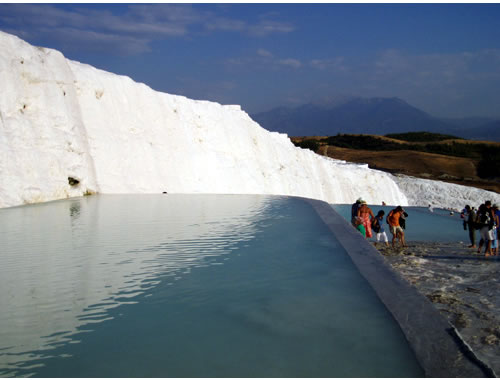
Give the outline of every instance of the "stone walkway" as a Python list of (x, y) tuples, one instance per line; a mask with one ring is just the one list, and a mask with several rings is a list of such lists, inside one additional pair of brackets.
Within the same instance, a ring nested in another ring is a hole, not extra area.
[(376, 248), (382, 253), (393, 268), (432, 302), (435, 306), (456, 328), (478, 357), (492, 368), (496, 374), (500, 374), (500, 257), (487, 257), (477, 254), (475, 249), (467, 248), (466, 244), (460, 243), (408, 242), (408, 248), (394, 248), (380, 245)]

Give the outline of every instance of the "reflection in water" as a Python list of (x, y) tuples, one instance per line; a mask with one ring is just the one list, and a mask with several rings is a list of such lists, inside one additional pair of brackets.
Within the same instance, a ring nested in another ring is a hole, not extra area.
[(2, 264), (0, 268), (0, 376), (15, 376), (18, 368), (29, 369), (29, 363), (45, 357), (43, 352), (74, 341), (72, 337), (78, 332), (93, 330), (91, 325), (112, 318), (107, 311), (120, 305), (135, 302), (133, 298), (150, 290), (167, 276), (172, 283), (189, 272), (190, 268), (223, 263), (222, 257), (231, 253), (237, 245), (252, 239), (257, 231), (256, 221), (264, 213), (271, 199), (264, 196), (226, 196), (204, 195), (195, 196), (163, 195), (159, 196), (99, 196), (0, 210), (1, 229), (0, 234)]
[(80, 201), (76, 200), (78, 201), (75, 201), (71, 202), (70, 209), (70, 216), (72, 220), (72, 222), (77, 220), (80, 214), (81, 206)]

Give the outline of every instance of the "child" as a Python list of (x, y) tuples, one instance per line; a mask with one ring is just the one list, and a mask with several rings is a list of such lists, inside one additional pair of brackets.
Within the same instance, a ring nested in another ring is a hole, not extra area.
[(389, 246), (388, 239), (385, 230), (383, 226), (383, 218), (385, 214), (384, 210), (380, 210), (372, 221), (372, 228), (376, 233), (376, 238), (377, 240), (374, 244), (376, 247), (378, 242), (382, 239), (386, 246)]

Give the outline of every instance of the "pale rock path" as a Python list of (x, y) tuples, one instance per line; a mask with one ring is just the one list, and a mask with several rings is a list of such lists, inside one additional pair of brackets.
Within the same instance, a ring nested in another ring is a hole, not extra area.
[(476, 250), (468, 248), (466, 244), (462, 243), (408, 242), (408, 247), (404, 248), (397, 247), (393, 248), (380, 245), (377, 247), (394, 269), (398, 272), (421, 293), (428, 297), (435, 306), (456, 328), (477, 356), (491, 367), (497, 375), (500, 374), (500, 257), (486, 257), (482, 254), (477, 254)]

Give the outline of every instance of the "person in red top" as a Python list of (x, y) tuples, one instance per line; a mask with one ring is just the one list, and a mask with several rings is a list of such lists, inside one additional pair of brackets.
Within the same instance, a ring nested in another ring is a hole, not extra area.
[(367, 239), (372, 237), (371, 224), (371, 220), (375, 217), (372, 211), (367, 205), (366, 201), (362, 200), (361, 199), (360, 206), (357, 211), (357, 215), (362, 221), (363, 226), (364, 224)]
[(386, 219), (387, 223), (389, 224), (391, 233), (393, 237), (392, 238), (392, 243), (393, 249), (395, 246), (395, 242), (397, 238), (398, 238), (402, 246), (406, 247), (404, 236), (404, 232), (403, 228), (399, 225), (399, 220), (401, 216), (404, 211), (402, 207), (399, 206), (392, 210), (391, 210)]

